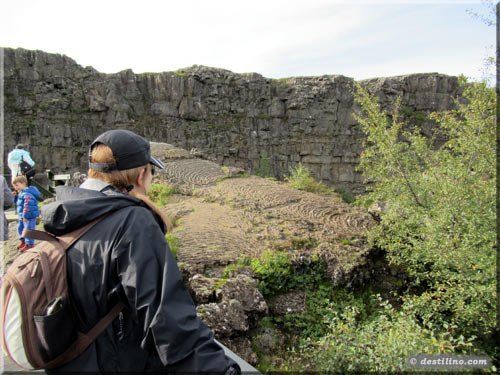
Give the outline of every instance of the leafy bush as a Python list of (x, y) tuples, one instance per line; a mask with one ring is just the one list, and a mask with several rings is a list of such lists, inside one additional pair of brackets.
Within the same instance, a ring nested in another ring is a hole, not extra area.
[(292, 274), (292, 267), (290, 259), (286, 253), (282, 252), (276, 252), (266, 251), (260, 258), (251, 260), (250, 265), (258, 277), (259, 281), (259, 289), (265, 297), (271, 296), (289, 291), (289, 285)]
[(378, 301), (369, 290), (362, 292), (354, 292), (339, 288), (335, 288), (331, 284), (324, 282), (317, 282), (305, 292), (306, 302), (306, 310), (301, 313), (288, 314), (281, 318), (275, 318), (276, 321), (281, 323), (288, 333), (299, 333), (301, 342), (308, 342), (321, 339), (324, 337), (330, 323), (330, 319), (336, 314), (341, 312), (353, 306), (357, 306), (360, 312), (359, 319), (368, 319), (378, 306)]
[(290, 176), (284, 178), (288, 185), (296, 189), (314, 193), (325, 194), (338, 194), (345, 203), (352, 203), (356, 200), (351, 192), (343, 188), (336, 189), (332, 189), (314, 178), (309, 170), (301, 162), (294, 167), (290, 169)]
[(148, 197), (157, 205), (161, 207), (165, 206), (167, 202), (169, 197), (176, 192), (175, 188), (167, 184), (163, 183), (153, 183), (150, 188), (148, 193)]
[(319, 284), (324, 277), (324, 262), (318, 257), (311, 257), (304, 263), (292, 260), (289, 254), (283, 251), (271, 251), (267, 250), (260, 257), (249, 261), (249, 265), (255, 273), (259, 281), (259, 289), (264, 297), (268, 298), (276, 295), (285, 293), (296, 288), (306, 289)]
[(319, 340), (303, 344), (301, 350), (305, 358), (310, 357), (305, 366), (307, 369), (323, 372), (394, 372), (414, 370), (407, 362), (412, 355), (423, 353), (430, 353), (437, 354), (467, 348), (470, 344), (462, 339), (458, 340), (453, 340), (446, 334), (435, 335), (433, 331), (423, 327), (403, 310), (397, 311), (388, 303), (380, 301), (380, 309), (370, 315), (361, 316), (367, 312), (362, 309), (363, 304), (353, 304), (345, 306), (342, 310), (332, 308), (327, 318), (328, 324), (325, 330), (326, 334)]
[(290, 169), (290, 176), (285, 178), (288, 185), (296, 189), (310, 192), (315, 193), (330, 193), (333, 191), (331, 189), (321, 182), (315, 180), (310, 171), (301, 163), (298, 163), (295, 167)]
[(381, 225), (372, 230), (369, 237), (373, 244), (386, 250), (390, 263), (403, 268), (411, 278), (410, 293), (402, 298), (407, 311), (404, 320), (396, 320), (395, 324), (414, 324), (415, 320), (421, 323), (415, 331), (427, 335), (426, 329), (448, 332), (454, 337), (465, 337), (473, 341), (476, 348), (481, 348), (494, 356), (494, 349), (489, 343), (495, 332), (495, 266), (496, 262), (495, 147), (495, 92), (483, 83), (470, 84), (462, 79), (464, 100), (457, 101), (455, 110), (431, 114), (431, 119), (436, 122), (447, 140), (443, 146), (435, 149), (433, 139), (424, 137), (416, 131), (409, 131), (399, 119), (399, 101), (395, 102), (394, 111), (390, 116), (381, 112), (377, 101), (358, 85), (355, 99), (363, 108), (358, 120), (367, 135), (360, 166), (365, 176), (374, 181), (370, 192), (359, 201), (366, 206), (383, 201), (387, 208), (381, 215)]

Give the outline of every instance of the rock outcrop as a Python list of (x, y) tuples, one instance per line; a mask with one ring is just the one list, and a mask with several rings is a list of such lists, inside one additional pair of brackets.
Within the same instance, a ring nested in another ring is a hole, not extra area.
[[(66, 56), (35, 51), (4, 48), (5, 86), (5, 154), (17, 143), (28, 143), (40, 170), (47, 168), (60, 172), (86, 171), (87, 165), (87, 145), (102, 131), (115, 128), (131, 129), (154, 141), (170, 143), (187, 150), (194, 150), (205, 158), (223, 165), (237, 167), (254, 172), (265, 166), (268, 172), (279, 179), (288, 174), (290, 168), (301, 162), (327, 185), (357, 193), (363, 190), (361, 175), (355, 171), (362, 148), (363, 135), (353, 115), (357, 109), (353, 99), (353, 79), (338, 75), (276, 79), (269, 79), (255, 73), (236, 74), (226, 70), (196, 66), (172, 72), (134, 74), (130, 69), (114, 74), (101, 74), (91, 67), (82, 67)], [(424, 113), (449, 109), (459, 92), (458, 78), (435, 73), (366, 80), (362, 82), (380, 97), (382, 105), (387, 107), (395, 96), (402, 96), (405, 115), (419, 126), (429, 128), (424, 119)]]

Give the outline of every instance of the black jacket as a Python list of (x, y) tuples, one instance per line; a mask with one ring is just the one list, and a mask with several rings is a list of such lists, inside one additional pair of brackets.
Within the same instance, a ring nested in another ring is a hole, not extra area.
[(195, 305), (184, 285), (180, 271), (165, 239), (165, 229), (159, 218), (140, 201), (130, 196), (121, 194), (107, 195), (98, 191), (60, 186), (57, 191), (57, 201), (43, 207), (42, 214), (45, 230), (56, 235), (67, 233), (107, 213), (111, 213), (89, 231), (68, 250), (68, 265), (69, 289), (75, 307), (79, 314), (81, 331), (86, 332), (119, 301), (124, 301), (126, 306), (114, 321), (81, 356), (63, 367), (48, 372), (52, 373), (65, 372), (201, 372), (224, 373), (234, 362), (225, 356), (223, 350), (213, 339), (213, 334), (196, 315)]

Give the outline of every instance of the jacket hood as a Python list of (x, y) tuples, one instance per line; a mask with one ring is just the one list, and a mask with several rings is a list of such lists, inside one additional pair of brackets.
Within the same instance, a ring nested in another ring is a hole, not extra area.
[(130, 206), (143, 206), (144, 204), (139, 200), (131, 196), (119, 194), (120, 195), (107, 195), (98, 191), (91, 190), (72, 187), (61, 186), (56, 188), (56, 201), (42, 207), (42, 216), (44, 228), (46, 231), (55, 235), (61, 235), (77, 229), (105, 214)]
[(41, 196), (41, 194), (39, 190), (34, 186), (30, 186), (23, 190), (23, 191), (32, 195), (38, 200)]

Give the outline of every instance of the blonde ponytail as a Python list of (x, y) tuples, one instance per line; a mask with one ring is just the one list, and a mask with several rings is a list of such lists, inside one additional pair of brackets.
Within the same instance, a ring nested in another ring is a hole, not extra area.
[[(149, 197), (145, 195), (132, 190), (128, 192), (130, 186), (133, 185), (140, 172), (145, 168), (150, 168), (149, 164), (126, 170), (116, 170), (109, 173), (98, 172), (92, 169), (88, 169), (88, 177), (101, 180), (110, 184), (117, 188), (124, 193), (126, 193), (140, 200), (152, 210), (156, 214), (161, 218), (167, 229), (169, 232), (173, 227), (170, 218), (155, 205)], [(103, 144), (97, 144), (92, 150), (90, 158), (90, 161), (96, 163), (105, 163), (114, 164), (116, 161), (110, 148)]]
[(170, 219), (165, 213), (161, 211), (157, 205), (147, 196), (143, 194), (136, 192), (133, 189), (129, 194), (134, 197), (140, 200), (145, 204), (156, 214), (161, 218), (167, 229), (167, 231), (170, 231), (174, 228)]

